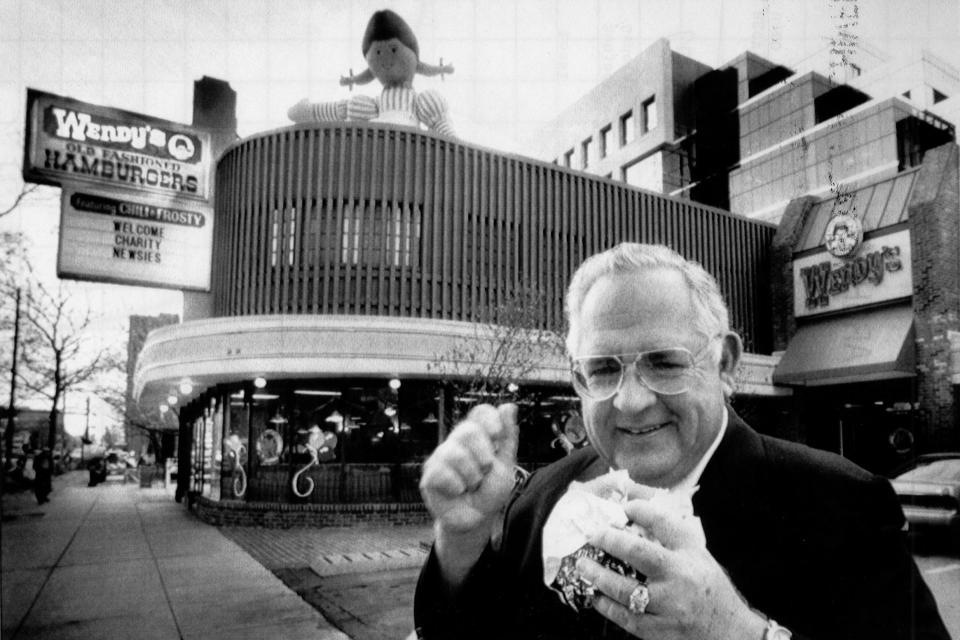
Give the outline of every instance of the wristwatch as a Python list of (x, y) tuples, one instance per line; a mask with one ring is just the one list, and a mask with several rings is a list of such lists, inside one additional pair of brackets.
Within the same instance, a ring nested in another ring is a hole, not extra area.
[(789, 630), (783, 627), (773, 620), (772, 619), (768, 619), (766, 628), (763, 636), (763, 640), (791, 640), (792, 634)]

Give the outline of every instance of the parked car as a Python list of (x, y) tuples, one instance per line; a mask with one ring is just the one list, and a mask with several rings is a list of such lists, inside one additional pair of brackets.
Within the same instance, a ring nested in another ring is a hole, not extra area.
[(910, 528), (915, 531), (943, 532), (955, 550), (960, 550), (960, 451), (949, 453), (923, 454), (893, 473), (892, 486), (899, 497)]
[(111, 449), (106, 452), (105, 462), (108, 475), (123, 475), (126, 469), (136, 467), (136, 459), (132, 452), (128, 452), (121, 449)]

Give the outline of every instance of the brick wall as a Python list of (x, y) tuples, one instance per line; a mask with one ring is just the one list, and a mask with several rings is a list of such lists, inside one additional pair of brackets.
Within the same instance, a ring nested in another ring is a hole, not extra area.
[(794, 314), (793, 262), (793, 251), (817, 201), (815, 197), (808, 196), (793, 199), (786, 208), (772, 243), (770, 263), (770, 278), (774, 350), (784, 350), (796, 330), (796, 322)]
[(191, 508), (202, 521), (217, 526), (259, 526), (273, 528), (352, 526), (377, 524), (382, 525), (418, 525), (431, 523), (432, 519), (423, 504), (394, 503), (340, 504), (293, 504), (237, 501), (231, 500), (216, 501), (203, 496), (197, 496), (191, 503)]
[(913, 302), (915, 317), (917, 372), (916, 381), (922, 431), (918, 445), (919, 450), (956, 449), (960, 444), (960, 431), (957, 424), (957, 396), (951, 380), (949, 331), (960, 329), (960, 192), (960, 174), (958, 170), (958, 146), (950, 143), (926, 152), (909, 205), (914, 293)]

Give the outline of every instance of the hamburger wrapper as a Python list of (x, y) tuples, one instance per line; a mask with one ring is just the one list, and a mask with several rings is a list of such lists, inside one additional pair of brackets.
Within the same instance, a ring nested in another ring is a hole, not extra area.
[(542, 542), (544, 577), (544, 583), (558, 594), (561, 600), (577, 611), (592, 607), (595, 591), (593, 585), (581, 578), (576, 568), (576, 561), (582, 557), (590, 558), (607, 568), (642, 582), (645, 576), (633, 567), (588, 543), (594, 535), (609, 527), (623, 529), (655, 541), (654, 537), (637, 524), (630, 522), (623, 508), (628, 495), (650, 495), (649, 500), (685, 519), (692, 518), (691, 526), (695, 526), (705, 547), (705, 537), (698, 519), (693, 516), (692, 496), (696, 489), (672, 491), (639, 486), (631, 481), (625, 469), (611, 472), (587, 483), (573, 482), (555, 506), (544, 525)]

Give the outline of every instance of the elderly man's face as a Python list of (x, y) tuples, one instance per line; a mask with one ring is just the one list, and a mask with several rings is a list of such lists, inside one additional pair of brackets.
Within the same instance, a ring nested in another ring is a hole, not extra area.
[[(724, 399), (720, 375), (721, 366), (712, 350), (698, 362), (690, 378), (688, 390), (676, 395), (655, 394), (636, 377), (634, 367), (627, 367), (620, 391), (607, 400), (595, 401), (584, 398), (582, 404), (587, 432), (594, 447), (614, 468), (627, 469), (634, 481), (655, 486), (673, 486), (689, 473), (712, 443), (722, 423)], [(672, 269), (657, 269), (635, 274), (603, 277), (592, 286), (583, 303), (575, 356), (625, 354), (674, 347), (684, 347), (694, 354), (700, 352), (713, 336), (704, 336), (696, 327), (695, 311), (688, 288), (680, 274)]]

